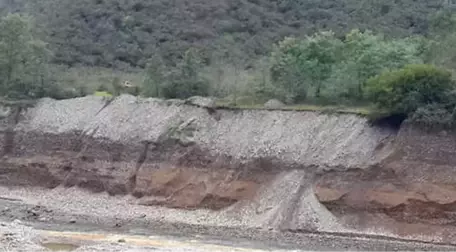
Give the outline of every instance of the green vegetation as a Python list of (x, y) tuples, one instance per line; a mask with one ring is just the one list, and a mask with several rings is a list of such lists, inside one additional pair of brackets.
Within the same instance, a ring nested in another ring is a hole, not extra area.
[(150, 83), (149, 85), (152, 90), (156, 90), (156, 96), (162, 96), (166, 98), (173, 98), (184, 99), (195, 95), (206, 96), (209, 94), (209, 85), (208, 81), (200, 76), (200, 74), (202, 67), (202, 61), (197, 51), (191, 48), (190, 50), (186, 51), (182, 61), (178, 65), (174, 71), (170, 73), (166, 79), (161, 75), (164, 75), (150, 65), (150, 70), (153, 70), (156, 75), (151, 75), (149, 71), (149, 80), (154, 80), (158, 75), (161, 81), (155, 81)]
[(272, 53), (271, 82), (277, 92), (276, 97), (285, 94), (281, 99), (290, 102), (302, 102), (308, 100), (318, 100), (330, 103), (331, 101), (360, 102), (364, 101), (364, 84), (367, 79), (385, 70), (398, 68), (410, 63), (421, 62), (419, 47), (418, 43), (408, 38), (404, 39), (386, 39), (382, 36), (357, 30), (353, 30), (345, 36), (343, 41), (335, 37), (333, 33), (321, 32), (305, 39), (285, 38)]
[(19, 98), (26, 98), (32, 96), (36, 96), (45, 95), (46, 89), (44, 84), (48, 81), (47, 70), (45, 66), (49, 57), (49, 53), (46, 48), (44, 42), (35, 39), (30, 29), (28, 20), (18, 15), (13, 14), (3, 17), (0, 21), (0, 88), (0, 92), (4, 94), (8, 97)]
[(429, 104), (448, 104), (451, 99), (450, 95), (455, 87), (455, 83), (451, 78), (451, 73), (445, 70), (439, 69), (430, 65), (408, 65), (403, 68), (396, 70), (385, 72), (371, 79), (367, 83), (367, 89), (369, 94), (369, 98), (380, 107), (397, 114), (412, 114), (419, 108)]
[(113, 95), (108, 92), (104, 91), (96, 91), (94, 94), (94, 96), (105, 97), (111, 98), (112, 96)]
[(94, 94), (98, 96), (117, 96), (122, 93), (152, 97), (184, 99), (195, 95), (216, 97), (220, 106), (244, 108), (260, 108), (269, 99), (277, 99), (286, 104), (282, 109), (351, 112), (361, 114), (373, 113), (387, 116), (400, 115), (419, 125), (452, 127), (456, 125), (454, 80), (452, 75), (455, 68), (456, 16), (448, 1), (405, 0), (401, 1), (315, 0), (235, 0), (209, 1), (81, 0), (44, 0), (40, 1), (11, 0), (0, 4), (0, 13), (5, 14), (0, 22), (0, 95), (17, 99), (48, 96), (59, 99)]
[(31, 28), (30, 17), (13, 14), (9, 14), (0, 19), (0, 94), (5, 97), (15, 99), (32, 99), (46, 96), (58, 99), (70, 98), (79, 95), (83, 95), (83, 92), (74, 88), (66, 89), (59, 86), (55, 80), (49, 63), (52, 55), (43, 41), (36, 39)]
[(445, 70), (437, 68), (431, 65), (408, 65), (403, 68), (383, 73), (371, 79), (367, 82), (367, 89), (371, 100), (380, 108), (384, 109), (390, 114), (402, 115), (409, 118), (414, 122), (427, 127), (434, 126), (451, 127), (456, 121), (456, 95), (455, 91), (456, 85), (455, 81), (451, 77), (451, 73)]

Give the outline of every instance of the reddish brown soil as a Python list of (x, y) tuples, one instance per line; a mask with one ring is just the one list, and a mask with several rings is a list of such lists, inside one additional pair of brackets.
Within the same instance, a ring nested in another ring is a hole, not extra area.
[(241, 200), (251, 199), (255, 194), (260, 184), (260, 179), (251, 180), (240, 178), (240, 172), (230, 169), (185, 168), (168, 165), (144, 164), (135, 173), (135, 165), (124, 162), (113, 163), (96, 161), (90, 162), (79, 161), (76, 165), (70, 163), (65, 159), (54, 157), (36, 156), (27, 158), (6, 158), (0, 165), (0, 183), (4, 185), (21, 186), (42, 186), (53, 188), (60, 185), (67, 186), (77, 186), (97, 193), (106, 191), (112, 195), (121, 194), (130, 194), (142, 198), (141, 203), (147, 205), (159, 205), (177, 208), (205, 208), (217, 210), (231, 205)]
[(136, 184), (134, 195), (143, 196), (153, 196), (154, 200), (148, 203), (181, 208), (201, 208), (220, 209), (228, 206), (240, 200), (251, 199), (254, 195), (260, 183), (249, 180), (237, 179), (235, 171), (225, 169), (208, 171), (207, 169), (184, 168), (161, 168), (155, 171), (145, 167), (140, 169), (137, 175)]
[(455, 223), (456, 219), (456, 184), (436, 184), (424, 182), (410, 182), (404, 181), (391, 170), (386, 170), (380, 167), (375, 167), (365, 171), (357, 170), (342, 172), (333, 172), (322, 176), (315, 186), (316, 197), (332, 211), (340, 215), (344, 214), (357, 212), (374, 213), (382, 213), (399, 222), (446, 225)]

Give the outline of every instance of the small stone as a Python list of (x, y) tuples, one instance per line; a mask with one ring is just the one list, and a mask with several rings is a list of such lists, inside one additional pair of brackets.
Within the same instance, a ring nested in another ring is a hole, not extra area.
[(118, 242), (121, 243), (125, 243), (127, 241), (124, 239), (119, 239)]
[(71, 224), (77, 223), (76, 222), (76, 220), (74, 219), (72, 219), (68, 222)]
[(142, 214), (142, 216), (141, 214), (139, 218), (146, 218), (147, 215), (146, 214)]
[(214, 108), (216, 107), (216, 103), (214, 99), (213, 98), (197, 96), (195, 96), (188, 98), (186, 101), (187, 104), (189, 104), (205, 108)]

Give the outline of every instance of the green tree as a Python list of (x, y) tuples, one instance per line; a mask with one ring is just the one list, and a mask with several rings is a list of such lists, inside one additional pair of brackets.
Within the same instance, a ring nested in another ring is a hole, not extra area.
[(386, 39), (380, 35), (376, 35), (369, 31), (361, 32), (358, 30), (353, 30), (346, 35), (342, 51), (343, 53), (340, 61), (333, 67), (332, 76), (329, 78), (328, 89), (329, 96), (334, 97), (341, 96), (347, 99), (359, 102), (364, 100), (364, 85), (368, 79), (381, 73), (388, 70), (400, 68), (407, 64), (422, 63), (423, 45), (424, 47), (422, 38), (416, 37), (412, 37), (404, 39)]
[(144, 81), (143, 88), (143, 95), (150, 97), (162, 97), (163, 95), (162, 89), (165, 82), (165, 75), (164, 62), (161, 57), (157, 55), (150, 59), (146, 67), (146, 77)]
[(274, 84), (288, 92), (294, 101), (302, 101), (306, 99), (309, 94), (309, 89), (313, 88), (314, 92), (313, 96), (320, 99), (321, 90), (325, 82), (331, 75), (333, 65), (338, 61), (339, 53), (342, 43), (339, 39), (335, 38), (334, 33), (330, 32), (320, 32), (301, 40), (294, 38), (286, 38), (277, 45), (272, 55), (273, 64), (271, 68), (271, 75)]
[(182, 60), (178, 65), (176, 69), (171, 74), (168, 81), (162, 88), (162, 93), (163, 97), (168, 98), (176, 98), (183, 99), (188, 98), (195, 95), (206, 96), (209, 94), (209, 85), (208, 81), (200, 75), (202, 69), (203, 63), (198, 50), (191, 48), (185, 52), (184, 56)]
[(347, 72), (344, 74), (351, 74), (355, 77), (355, 81), (353, 84), (357, 87), (351, 90), (352, 92), (356, 92), (357, 99), (361, 99), (363, 95), (363, 84), (368, 78), (383, 70), (384, 59), (382, 50), (386, 48), (382, 37), (371, 33), (370, 31), (365, 32), (361, 32), (358, 30), (353, 30), (346, 35), (344, 52), (345, 56), (344, 64), (346, 67)]
[(307, 82), (305, 80), (306, 76), (300, 67), (299, 61), (298, 59), (301, 53), (301, 42), (298, 38), (288, 37), (276, 44), (271, 54), (271, 81), (279, 98), (288, 103), (292, 103), (296, 101), (301, 101), (308, 97), (307, 96), (309, 87)]
[(301, 54), (299, 56), (298, 61), (301, 69), (308, 77), (315, 90), (315, 97), (320, 98), (321, 91), (323, 83), (330, 77), (333, 66), (339, 58), (338, 54), (341, 48), (342, 42), (335, 38), (334, 32), (319, 32), (308, 38), (304, 41)]
[(15, 14), (10, 14), (0, 20), (0, 93), (4, 96), (15, 98), (20, 98), (37, 97), (45, 95), (49, 90), (49, 80), (47, 75), (48, 71), (47, 67), (50, 56), (50, 52), (48, 51), (44, 42), (34, 38), (30, 25), (29, 18)]

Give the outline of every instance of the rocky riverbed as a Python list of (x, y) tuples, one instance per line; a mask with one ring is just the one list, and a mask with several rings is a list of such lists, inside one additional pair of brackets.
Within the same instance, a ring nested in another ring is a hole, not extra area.
[(106, 251), (202, 251), (283, 251), (362, 250), (456, 250), (455, 246), (450, 246), (392, 239), (385, 237), (346, 235), (337, 235), (326, 233), (295, 233), (253, 228), (229, 228), (222, 218), (214, 220), (214, 215), (204, 211), (171, 210), (160, 207), (148, 207), (134, 204), (133, 197), (113, 197), (106, 194), (91, 194), (75, 188), (59, 188), (48, 190), (35, 188), (31, 189), (0, 187), (0, 248), (7, 252), (26, 251), (51, 251), (56, 248), (69, 249), (79, 252)]

